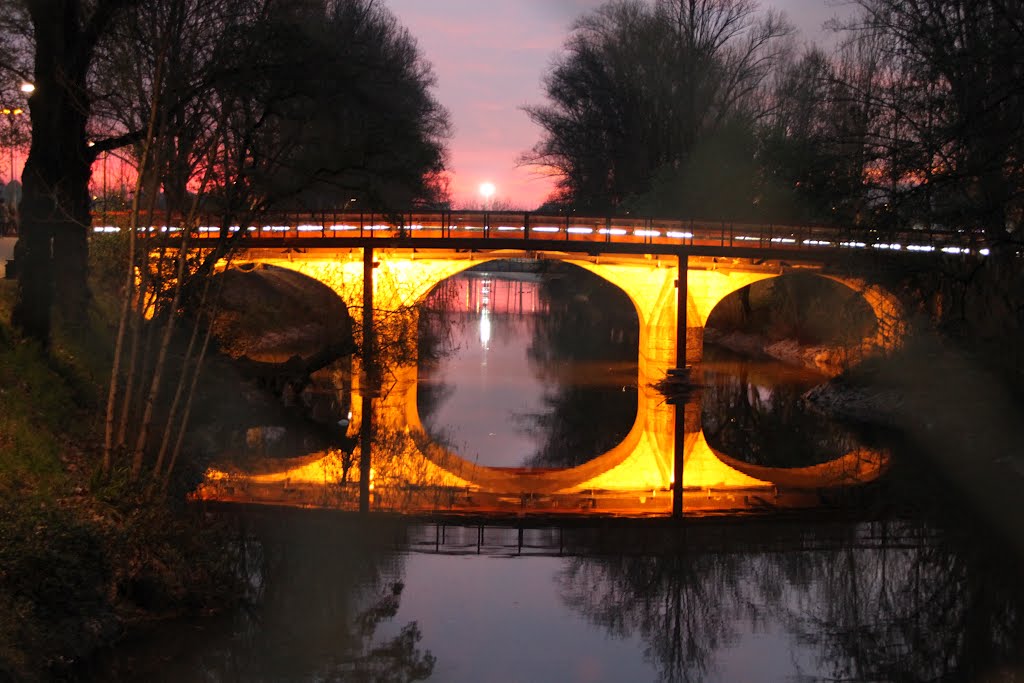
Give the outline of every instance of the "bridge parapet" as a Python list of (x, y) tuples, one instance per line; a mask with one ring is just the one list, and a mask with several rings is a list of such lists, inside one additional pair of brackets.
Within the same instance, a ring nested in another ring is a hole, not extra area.
[[(344, 212), (284, 213), (262, 215), (257, 224), (221, 226), (218, 218), (206, 216), (187, 228), (201, 242), (213, 242), (234, 236), (250, 245), (296, 247), (378, 245), (382, 247), (421, 245), (425, 246), (499, 245), (503, 243), (515, 248), (553, 249), (552, 243), (566, 244), (568, 250), (595, 253), (620, 251), (638, 253), (674, 253), (684, 250), (697, 255), (753, 254), (772, 251), (798, 258), (872, 250), (921, 254), (937, 253), (987, 255), (987, 245), (979, 235), (969, 232), (922, 230), (905, 230), (882, 233), (857, 227), (764, 224), (698, 220), (675, 220), (628, 217), (595, 217), (504, 212), (397, 212), (388, 214)], [(130, 224), (128, 214), (95, 214), (93, 233), (119, 232)], [(141, 236), (156, 236), (181, 233), (185, 225), (180, 217), (163, 225), (139, 226)]]

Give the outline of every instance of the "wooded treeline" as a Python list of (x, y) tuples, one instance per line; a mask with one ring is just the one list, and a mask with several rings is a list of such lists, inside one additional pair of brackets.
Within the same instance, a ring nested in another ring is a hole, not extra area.
[[(364, 0), (8, 0), (0, 4), (0, 64), (8, 93), (24, 80), (36, 85), (28, 101), (32, 122), (31, 145), (25, 171), (18, 254), (19, 292), (13, 322), (26, 336), (48, 344), (54, 303), (64, 324), (80, 325), (89, 300), (86, 278), (87, 232), (91, 224), (89, 190), (91, 166), (100, 155), (115, 151), (140, 172), (136, 197), (146, 225), (161, 224), (163, 216), (216, 213), (221, 225), (238, 225), (269, 209), (355, 205), (378, 210), (443, 200), (447, 113), (432, 97), (433, 76), (414, 39), (380, 3)], [(227, 252), (232, 237), (226, 231), (206, 268)]]
[(101, 468), (104, 474), (123, 467), (133, 481), (148, 476), (152, 487), (166, 487), (185, 433), (200, 371), (217, 314), (218, 284), (210, 277), (244, 239), (246, 230), (221, 230), (217, 240), (193, 241), (203, 215), (221, 226), (249, 226), (270, 210), (352, 207), (383, 211), (446, 201), (444, 170), (449, 115), (432, 95), (433, 73), (410, 35), (381, 3), (367, 0), (12, 0), (0, 4), (0, 62), (7, 92), (26, 80), (36, 87), (28, 98), (32, 121), (31, 145), (24, 172), (20, 235), (16, 253), (18, 288), (11, 323), (25, 338), (49, 346), (55, 321), (67, 333), (89, 337), (90, 289), (87, 270), (91, 224), (89, 185), (94, 161), (113, 152), (136, 173), (124, 226), (156, 226), (145, 231), (125, 230), (116, 249), (122, 275), (107, 278), (115, 292), (118, 322), (114, 339)]
[(1024, 184), (1024, 4), (1007, 0), (856, 0), (852, 14), (836, 28), (838, 43), (834, 51), (798, 46), (786, 19), (773, 12), (760, 10), (754, 0), (615, 0), (580, 18), (544, 82), (548, 103), (526, 108), (545, 133), (524, 162), (551, 168), (560, 181), (553, 205), (593, 212), (620, 212), (713, 219), (856, 225), (880, 230), (918, 228), (978, 231), (995, 245), (1011, 243), (1020, 233)]

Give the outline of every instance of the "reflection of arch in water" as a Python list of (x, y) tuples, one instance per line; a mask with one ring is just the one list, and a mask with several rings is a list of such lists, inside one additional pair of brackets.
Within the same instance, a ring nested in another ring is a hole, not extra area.
[[(562, 470), (529, 471), (479, 466), (432, 442), (421, 429), (416, 404), (416, 368), (404, 368), (395, 384), (383, 399), (378, 414), (391, 433), (404, 435), (400, 453), (374, 455), (378, 490), (390, 486), (398, 488), (438, 486), (509, 495), (544, 494), (574, 494), (597, 491), (612, 492), (663, 491), (670, 488), (673, 480), (674, 422), (676, 408), (664, 405), (662, 398), (648, 389), (638, 392), (637, 421), (621, 444), (581, 466)], [(862, 484), (880, 477), (889, 462), (883, 453), (859, 449), (830, 462), (811, 467), (794, 469), (758, 467), (744, 463), (712, 450), (700, 431), (686, 431), (683, 483), (686, 490), (813, 490)], [(320, 453), (278, 464), (277, 469), (231, 475), (230, 479), (262, 485), (329, 485), (337, 482), (337, 467), (331, 463), (332, 455)], [(210, 472), (207, 479), (212, 481), (229, 476), (223, 472)]]

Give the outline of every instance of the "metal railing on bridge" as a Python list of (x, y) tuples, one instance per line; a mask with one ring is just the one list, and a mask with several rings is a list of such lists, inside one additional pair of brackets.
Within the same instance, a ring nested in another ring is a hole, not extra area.
[[(538, 248), (558, 248), (552, 242), (584, 244), (647, 245), (663, 248), (696, 247), (727, 249), (768, 249), (779, 251), (881, 250), (888, 251), (988, 255), (988, 248), (978, 235), (968, 232), (925, 230), (880, 231), (828, 226), (766, 224), (622, 217), (593, 217), (526, 213), (449, 211), (393, 213), (342, 212), (266, 214), (257, 224), (227, 226), (227, 233), (244, 232), (247, 241), (272, 245), (294, 242), (377, 240), (420, 242), (444, 240), (521, 240), (538, 243)], [(192, 236), (204, 241), (223, 238), (226, 229), (211, 217), (203, 217), (191, 231)], [(96, 216), (95, 233), (119, 232), (129, 224), (129, 215), (108, 213)], [(147, 236), (170, 235), (183, 232), (180, 222), (171, 224), (138, 226), (140, 233)]]

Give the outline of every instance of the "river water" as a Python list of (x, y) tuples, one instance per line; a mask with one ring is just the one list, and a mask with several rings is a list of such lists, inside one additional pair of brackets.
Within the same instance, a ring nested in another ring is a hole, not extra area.
[[(794, 513), (684, 520), (618, 519), (527, 522), (481, 518), (442, 521), (267, 507), (221, 506), (217, 512), (238, 522), (237, 554), (250, 591), (251, 607), (220, 617), (163, 625), (123, 643), (99, 667), (96, 680), (211, 681), (861, 681), (1024, 681), (1024, 590), (1018, 569), (965, 506), (948, 504), (956, 494), (922, 457), (889, 437), (845, 428), (804, 412), (796, 397), (822, 377), (775, 363), (743, 359), (708, 348), (698, 397), (702, 428), (711, 446), (746, 462), (775, 467), (800, 467), (830, 460), (863, 442), (884, 442), (894, 455), (891, 471), (848, 505)], [(635, 419), (637, 324), (628, 301), (596, 280), (557, 271), (546, 275), (475, 272), (451, 280), (433, 301), (436, 315), (425, 316), (422, 333), (441, 338), (445, 354), (421, 365), (417, 399), (424, 426), (432, 438), (479, 465), (519, 468), (568, 468), (617, 444)]]

